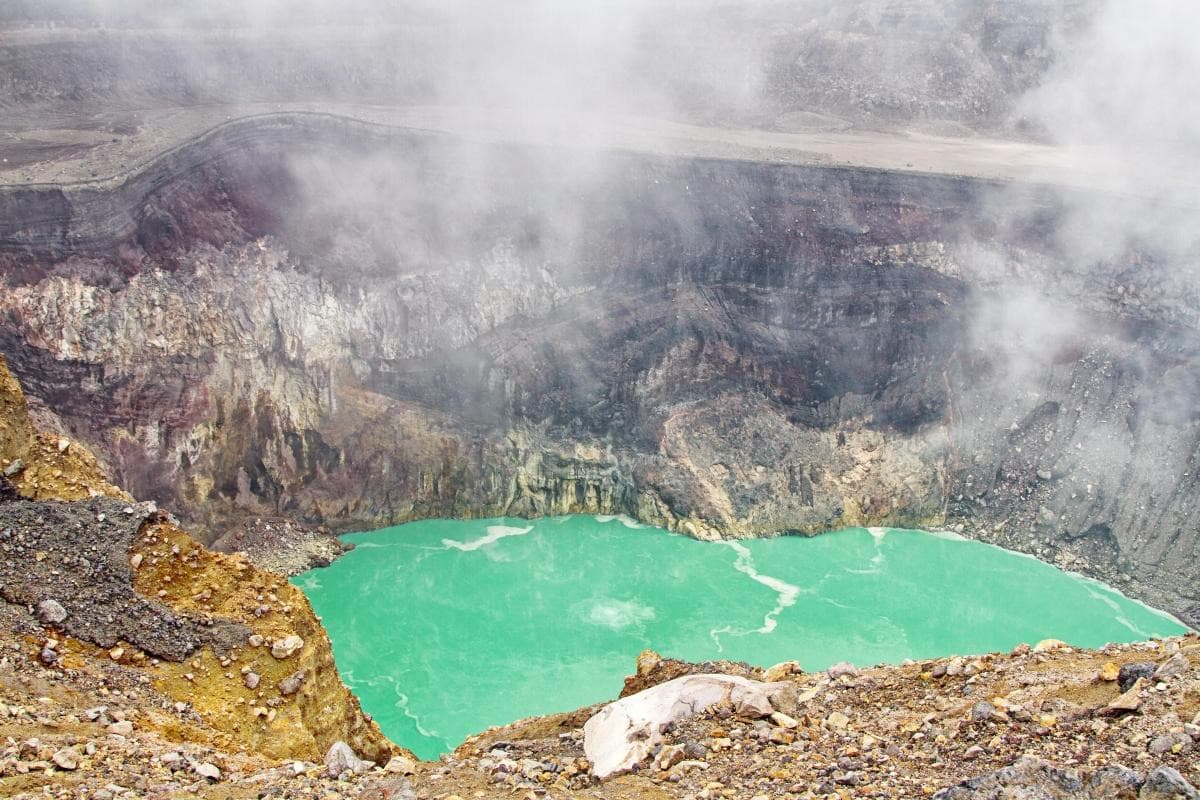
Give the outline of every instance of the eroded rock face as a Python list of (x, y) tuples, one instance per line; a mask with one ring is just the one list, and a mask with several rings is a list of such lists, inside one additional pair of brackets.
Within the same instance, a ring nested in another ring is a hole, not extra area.
[(1089, 572), (1172, 609), (1195, 605), (1195, 472), (1188, 464), (1197, 444), (1197, 308), (1148, 251), (1078, 264), (1056, 234), (1064, 212), (1056, 195), (962, 178), (456, 143), (445, 138), (313, 117), (239, 122), (175, 152), (114, 188), (11, 190), (0, 196), (0, 308), (12, 323), (0, 330), (0, 348), (49, 416), (93, 446), (134, 494), (181, 508), (211, 541), (244, 517), (282, 516), (343, 530), (433, 516), (623, 513), (699, 537), (821, 531), (860, 523), (953, 528)]

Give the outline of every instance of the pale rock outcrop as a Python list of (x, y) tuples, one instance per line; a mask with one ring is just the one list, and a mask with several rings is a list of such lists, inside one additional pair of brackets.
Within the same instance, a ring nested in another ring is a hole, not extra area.
[(728, 702), (739, 715), (760, 718), (770, 715), (774, 710), (770, 700), (779, 687), (735, 676), (702, 674), (681, 677), (611, 703), (595, 714), (584, 726), (584, 751), (592, 766), (592, 773), (601, 779), (632, 768), (645, 759), (662, 739), (662, 728), (669, 723), (692, 716), (717, 703)]

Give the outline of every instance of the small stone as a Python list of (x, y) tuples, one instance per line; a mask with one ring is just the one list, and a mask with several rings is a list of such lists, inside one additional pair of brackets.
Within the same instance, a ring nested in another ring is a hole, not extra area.
[(246, 688), (251, 690), (256, 689), (260, 681), (260, 677), (258, 673), (252, 671), (246, 673), (243, 678), (243, 682)]
[(685, 756), (684, 746), (680, 745), (669, 745), (662, 748), (659, 752), (655, 760), (655, 764), (659, 770), (664, 771), (668, 770), (684, 760)]
[(963, 752), (963, 758), (970, 760), (977, 758), (984, 753), (984, 749), (978, 745), (972, 745)]
[(1181, 653), (1176, 653), (1156, 668), (1151, 678), (1156, 681), (1164, 681), (1177, 676), (1187, 671), (1190, 667), (1190, 662), (1188, 658)]
[(1158, 736), (1153, 739), (1148, 746), (1149, 752), (1155, 755), (1162, 755), (1168, 753), (1181, 753), (1190, 751), (1194, 743), (1192, 737), (1185, 733), (1172, 733)]
[(764, 682), (778, 682), (783, 680), (792, 675), (802, 673), (802, 669), (798, 661), (791, 660), (776, 664), (770, 667), (764, 672), (763, 679)]
[(24, 465), (21, 459), (15, 459), (5, 468), (3, 473), (5, 477), (12, 477), (20, 472), (24, 469)]
[(122, 720), (110, 724), (106, 729), (108, 733), (124, 736), (130, 736), (133, 732), (133, 726), (131, 722), (127, 720)]
[(324, 760), (327, 777), (336, 778), (344, 773), (362, 774), (371, 768), (372, 763), (358, 758), (349, 745), (342, 741), (337, 741), (328, 750)]
[(643, 676), (648, 675), (662, 663), (662, 659), (660, 655), (653, 650), (647, 649), (638, 654), (636, 661), (636, 675)]
[(72, 748), (65, 748), (57, 751), (53, 754), (52, 759), (55, 765), (64, 770), (76, 770), (79, 764), (79, 754)]
[(394, 774), (407, 775), (414, 774), (416, 770), (416, 763), (410, 758), (403, 756), (393, 756), (387, 763), (384, 768), (387, 772)]
[(216, 766), (207, 762), (196, 762), (192, 764), (192, 770), (201, 777), (214, 781), (219, 781), (221, 778), (221, 770)]
[(794, 731), (786, 728), (773, 728), (768, 735), (768, 741), (775, 744), (791, 744), (795, 739), (795, 735)]
[(1051, 653), (1069, 647), (1065, 642), (1057, 639), (1050, 638), (1039, 641), (1033, 648), (1031, 652), (1038, 653)]
[(280, 693), (284, 696), (290, 696), (296, 694), (300, 689), (306, 676), (305, 671), (301, 670), (296, 672), (279, 682), (278, 686)]
[(843, 661), (830, 666), (827, 670), (828, 677), (832, 680), (836, 680), (843, 676), (848, 676), (853, 677), (859, 675), (859, 671), (852, 663)]
[(68, 439), (64, 438), (60, 438), (57, 443), (57, 448), (59, 453), (65, 453), (69, 448), (71, 443)]
[(143, 562), (143, 555), (140, 553), (134, 553), (130, 558), (130, 565), (132, 569), (137, 570)]
[(300, 650), (304, 644), (303, 639), (297, 635), (289, 635), (283, 639), (275, 642), (271, 648), (271, 655), (278, 660), (282, 660), (290, 657)]
[(1101, 668), (1098, 674), (1099, 680), (1107, 682), (1113, 682), (1118, 680), (1119, 676), (1119, 666), (1114, 662), (1108, 660)]
[(1146, 684), (1146, 678), (1137, 678), (1135, 682), (1131, 685), (1129, 689), (1107, 704), (1106, 708), (1111, 711), (1117, 712), (1126, 711), (1135, 711), (1139, 709), (1141, 705), (1140, 693), (1142, 689)]
[(790, 716), (778, 711), (771, 714), (770, 718), (774, 724), (780, 727), (790, 729), (796, 728), (799, 724), (797, 720)]
[(836, 711), (828, 715), (824, 721), (827, 727), (839, 730), (845, 729), (849, 725), (850, 719), (844, 713)]
[(53, 666), (57, 663), (59, 656), (55, 649), (45, 645), (41, 650), (39, 654), (39, 660), (43, 665), (48, 667)]
[(991, 721), (996, 711), (995, 707), (990, 703), (986, 701), (978, 701), (972, 708), (970, 716), (973, 722), (981, 723)]
[(119, 646), (112, 648), (109, 652), (109, 656), (111, 660), (115, 661), (119, 661), (123, 656), (125, 652), (123, 648)]
[(1157, 669), (1157, 665), (1152, 662), (1134, 662), (1122, 665), (1119, 670), (1118, 677), (1118, 684), (1121, 691), (1126, 692), (1139, 679), (1149, 679)]
[(64, 622), (67, 618), (68, 614), (64, 607), (57, 601), (53, 599), (47, 599), (38, 603), (37, 608), (37, 615), (39, 620), (45, 625), (55, 625)]
[(247, 639), (247, 644), (251, 647), (262, 647), (265, 641), (264, 637), (258, 634), (251, 634)]

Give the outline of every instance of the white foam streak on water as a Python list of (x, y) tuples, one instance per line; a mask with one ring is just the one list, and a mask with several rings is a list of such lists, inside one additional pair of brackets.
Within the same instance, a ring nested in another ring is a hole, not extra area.
[(1179, 620), (1169, 613), (1160, 609), (1155, 608), (1125, 595), (1117, 589), (1093, 578), (1073, 572), (1067, 572), (1082, 581), (1090, 595), (1100, 600), (1112, 609), (1114, 618), (1117, 622), (1142, 638), (1147, 640), (1153, 638), (1156, 634), (1140, 629), (1121, 613), (1120, 606), (1114, 598), (1119, 597), (1139, 605), (1148, 611), (1174, 624), (1182, 624)]
[(625, 527), (631, 529), (643, 529), (651, 526), (640, 523), (630, 517), (623, 515), (596, 515), (595, 518), (600, 523), (620, 522)]
[(528, 534), (533, 530), (533, 526), (521, 527), (499, 525), (487, 526), (487, 534), (477, 539), (465, 542), (448, 539), (441, 539), (442, 543), (447, 549), (451, 548), (466, 552), (474, 551), (504, 538)]
[(888, 532), (887, 528), (879, 527), (868, 527), (866, 529), (873, 538), (877, 547), (881, 545)]
[(933, 530), (922, 532), (935, 538), (951, 541), (971, 541), (966, 537), (954, 531), (942, 530)]
[(395, 705), (407, 718), (411, 720), (419, 733), (424, 737), (438, 740), (444, 743), (448, 749), (453, 749), (454, 744), (436, 732), (426, 728), (422, 724), (420, 718), (409, 709), (409, 697), (400, 690), (398, 686), (395, 686), (395, 691), (398, 699)]
[(786, 608), (794, 605), (801, 592), (801, 588), (777, 578), (759, 573), (755, 568), (751, 552), (741, 543), (726, 540), (725, 544), (733, 549), (737, 555), (734, 565), (735, 569), (761, 584), (777, 592), (779, 598), (774, 608), (764, 616), (763, 625), (755, 632), (763, 634), (768, 634), (774, 631), (777, 625), (777, 617)]

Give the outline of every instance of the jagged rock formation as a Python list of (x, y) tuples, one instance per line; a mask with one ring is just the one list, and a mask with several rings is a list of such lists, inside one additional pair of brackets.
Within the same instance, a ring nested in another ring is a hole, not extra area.
[(86, 440), (134, 493), (180, 510), (211, 541), (248, 516), (282, 516), (339, 529), (376, 526), (420, 517), (619, 512), (701, 537), (819, 531), (854, 524), (948, 526), (1088, 572), (1186, 616), (1196, 600), (1195, 484), (1197, 304), (1149, 247), (1080, 262), (1060, 239), (1090, 195), (956, 177), (471, 143), (322, 116), (284, 115), (233, 122), (126, 178), (92, 186), (9, 188), (0, 193), (1, 347), (53, 423)]

